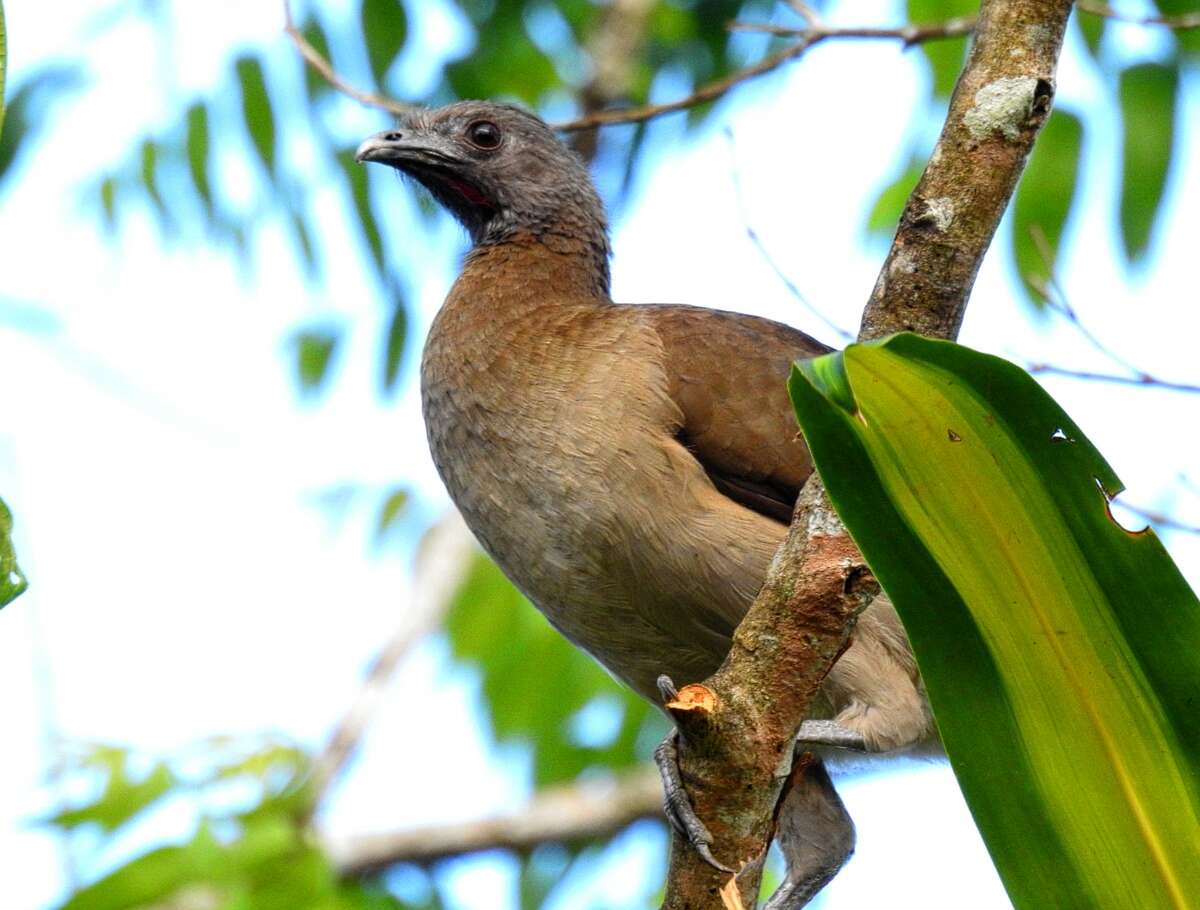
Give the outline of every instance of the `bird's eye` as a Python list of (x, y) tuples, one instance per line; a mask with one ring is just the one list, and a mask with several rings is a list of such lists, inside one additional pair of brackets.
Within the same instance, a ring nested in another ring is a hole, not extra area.
[(480, 149), (489, 150), (497, 148), (501, 140), (501, 132), (499, 127), (493, 122), (482, 120), (473, 122), (467, 129), (467, 138), (475, 146)]

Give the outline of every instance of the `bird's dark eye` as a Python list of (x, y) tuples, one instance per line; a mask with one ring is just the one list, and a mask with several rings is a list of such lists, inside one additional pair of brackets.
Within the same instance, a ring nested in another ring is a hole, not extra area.
[(488, 150), (497, 148), (501, 140), (501, 132), (499, 127), (493, 122), (482, 120), (474, 122), (468, 126), (466, 135), (469, 141), (478, 148)]

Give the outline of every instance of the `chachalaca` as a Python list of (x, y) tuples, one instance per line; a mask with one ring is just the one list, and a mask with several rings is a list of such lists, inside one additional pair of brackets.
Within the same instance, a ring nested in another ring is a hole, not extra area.
[[(432, 455), (452, 498), (486, 551), (557, 629), (642, 695), (659, 704), (658, 678), (700, 681), (717, 669), (783, 538), (800, 488), (813, 469), (785, 391), (790, 363), (830, 349), (795, 329), (748, 315), (677, 305), (617, 305), (609, 297), (609, 246), (605, 211), (583, 164), (540, 118), (508, 105), (470, 101), (405, 115), (396, 128), (366, 139), (357, 159), (385, 163), (415, 178), (466, 227), (474, 244), (426, 342), (421, 368), (423, 407)], [(822, 690), (827, 719), (805, 721), (802, 743), (880, 751), (900, 749), (933, 737), (931, 718), (905, 634), (891, 604), (881, 597), (860, 617), (850, 646), (834, 666)], [(785, 800), (778, 838), (788, 862), (788, 877), (768, 906), (777, 909), (802, 907), (835, 874), (853, 850), (854, 827), (820, 762), (813, 762)], [(664, 748), (670, 815), (705, 853), (707, 834), (683, 798)]]

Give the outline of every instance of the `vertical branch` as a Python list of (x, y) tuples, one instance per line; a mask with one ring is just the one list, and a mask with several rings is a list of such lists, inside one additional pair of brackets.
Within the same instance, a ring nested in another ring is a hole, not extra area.
[[(774, 561), (763, 589), (736, 632), (731, 652), (718, 672), (700, 685), (686, 687), (691, 710), (674, 711), (681, 735), (680, 764), (693, 804), (714, 835), (713, 852), (721, 863), (743, 871), (736, 880), (710, 866), (675, 833), (664, 908), (671, 910), (755, 906), (763, 858), (773, 833), (773, 817), (782, 795), (794, 737), (825, 675), (848, 643), (855, 618), (879, 589), (834, 512), (816, 476), (803, 489), (789, 534)], [(1051, 104), (1056, 64), (1071, 3), (1067, 0), (983, 0), (973, 47), (953, 95), (942, 135), (921, 179), (907, 203), (897, 234), (863, 316), (860, 341), (907, 329), (940, 338), (955, 338), (980, 264)]]

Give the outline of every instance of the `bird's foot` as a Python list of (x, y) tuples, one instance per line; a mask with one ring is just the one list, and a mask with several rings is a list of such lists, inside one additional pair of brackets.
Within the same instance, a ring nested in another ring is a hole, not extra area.
[[(684, 787), (678, 761), (678, 730), (672, 729), (655, 751), (654, 758), (662, 779), (664, 794), (664, 811), (670, 824), (697, 852), (705, 861), (718, 870), (732, 874), (733, 870), (716, 860), (711, 851), (713, 837), (696, 813)], [(664, 703), (672, 701), (679, 695), (669, 676), (663, 675), (656, 681)]]
[(696, 813), (684, 788), (678, 764), (678, 730), (672, 730), (654, 752), (654, 758), (662, 779), (664, 794), (664, 811), (670, 824), (700, 855), (704, 860), (716, 869), (733, 874), (733, 870), (718, 861), (711, 852), (713, 837)]

